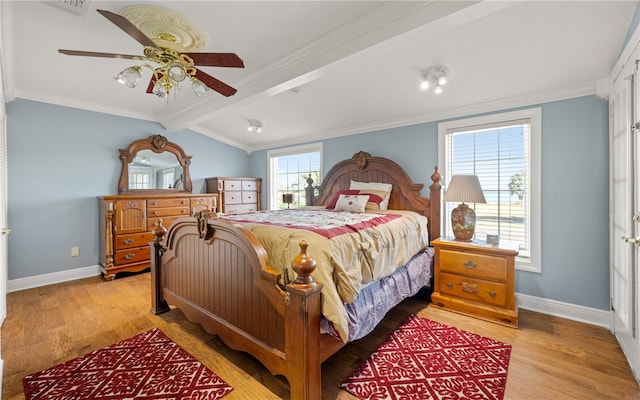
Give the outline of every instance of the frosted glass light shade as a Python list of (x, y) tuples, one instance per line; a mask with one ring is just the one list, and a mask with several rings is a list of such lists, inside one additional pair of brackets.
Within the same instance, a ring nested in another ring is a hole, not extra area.
[(153, 88), (152, 92), (159, 97), (163, 98), (167, 96), (168, 95), (168, 91), (166, 86), (165, 85), (162, 81), (158, 80), (155, 84)]
[(130, 88), (134, 88), (137, 84), (141, 77), (141, 67), (137, 66), (133, 66), (125, 69), (117, 75), (116, 80), (120, 83), (125, 85)]
[(180, 64), (176, 63), (171, 65), (167, 68), (167, 70), (168, 74), (171, 79), (177, 82), (181, 82), (185, 79), (187, 75), (185, 70), (184, 69)]
[(200, 97), (209, 89), (206, 85), (196, 78), (191, 78), (191, 81), (192, 87), (195, 93), (198, 97)]

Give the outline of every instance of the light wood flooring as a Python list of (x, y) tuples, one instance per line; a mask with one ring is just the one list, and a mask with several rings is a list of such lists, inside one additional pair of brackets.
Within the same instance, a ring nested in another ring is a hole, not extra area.
[[(199, 325), (189, 322), (178, 309), (156, 316), (150, 313), (150, 278), (148, 272), (107, 282), (97, 277), (11, 293), (7, 297), (7, 318), (2, 326), (1, 335), (4, 372), (2, 387), (2, 399), (24, 399), (21, 379), (25, 376), (153, 328), (157, 327), (235, 388), (225, 399), (289, 399), (289, 386), (284, 378), (272, 375), (251, 356), (230, 349), (216, 337), (206, 333)], [(520, 326), (515, 329), (441, 310), (428, 305), (425, 296), (419, 296), (403, 303), (390, 312), (378, 328), (364, 339), (351, 343), (323, 364), (323, 399), (355, 399), (337, 386), (411, 313), (512, 344), (512, 350), (505, 399), (640, 399), (640, 389), (613, 335), (606, 329), (520, 309)]]

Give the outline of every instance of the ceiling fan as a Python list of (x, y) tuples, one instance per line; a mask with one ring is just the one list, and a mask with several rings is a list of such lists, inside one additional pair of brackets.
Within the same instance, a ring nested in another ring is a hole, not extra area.
[[(60, 53), (68, 55), (128, 59), (137, 60), (159, 64), (158, 68), (146, 63), (141, 66), (128, 67), (116, 77), (117, 81), (131, 87), (135, 87), (141, 76), (142, 67), (147, 67), (154, 72), (147, 88), (147, 93), (152, 93), (162, 97), (168, 96), (172, 89), (178, 87), (179, 83), (188, 78), (195, 92), (199, 97), (209, 88), (227, 97), (234, 95), (238, 90), (200, 70), (195, 66), (203, 66), (245, 68), (241, 58), (234, 53), (215, 53), (181, 52), (169, 46), (161, 46), (157, 44), (128, 19), (121, 15), (105, 10), (97, 9), (98, 12), (144, 46), (144, 56), (59, 49)], [(166, 43), (176, 40), (170, 33), (160, 33), (158, 38), (159, 42)]]

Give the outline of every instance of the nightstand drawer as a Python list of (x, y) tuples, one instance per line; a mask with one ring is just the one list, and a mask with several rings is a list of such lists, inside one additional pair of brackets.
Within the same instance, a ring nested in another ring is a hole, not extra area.
[(507, 258), (501, 257), (493, 256), (440, 249), (440, 262), (439, 266), (440, 270), (456, 274), (459, 274), (475, 278), (487, 279), (502, 282), (507, 281)]
[(507, 291), (507, 285), (499, 283), (470, 278), (469, 277), (456, 275), (445, 273), (441, 273), (439, 283), (439, 289), (440, 293), (446, 294), (473, 301), (501, 307), (506, 307)]

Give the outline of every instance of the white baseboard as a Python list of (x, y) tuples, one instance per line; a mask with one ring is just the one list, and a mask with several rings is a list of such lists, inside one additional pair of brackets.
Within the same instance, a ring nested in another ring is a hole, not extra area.
[(612, 315), (610, 311), (591, 308), (563, 302), (517, 293), (516, 296), (519, 308), (521, 308), (546, 314), (560, 317), (606, 328), (612, 330)]
[(7, 289), (8, 293), (21, 290), (44, 286), (52, 284), (90, 277), (101, 275), (101, 267), (97, 265), (75, 269), (29, 277), (10, 280), (8, 282)]
[[(517, 302), (519, 307), (525, 309), (603, 327), (612, 330), (611, 312), (548, 299), (517, 293)], [(31, 277), (9, 280), (7, 288), (8, 292), (12, 292), (42, 286), (100, 275), (101, 271), (100, 265), (95, 265), (76, 269), (47, 274)]]

